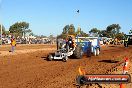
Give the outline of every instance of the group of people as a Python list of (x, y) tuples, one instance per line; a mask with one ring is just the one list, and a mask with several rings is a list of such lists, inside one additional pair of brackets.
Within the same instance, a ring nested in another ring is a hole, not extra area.
[[(61, 47), (63, 47), (67, 48), (69, 49), (67, 50), (72, 49), (75, 47), (75, 41), (73, 37), (74, 36), (69, 36), (63, 41), (65, 41), (65, 45)], [(16, 44), (16, 40), (15, 36), (12, 35), (10, 41), (11, 41), (10, 46), (11, 44), (11, 50), (8, 52), (12, 52), (12, 54), (15, 50)]]

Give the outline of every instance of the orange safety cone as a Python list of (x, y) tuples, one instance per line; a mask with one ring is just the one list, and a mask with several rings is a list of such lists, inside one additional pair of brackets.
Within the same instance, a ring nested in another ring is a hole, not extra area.
[(120, 84), (120, 88), (125, 88), (125, 85), (124, 84)]
[[(123, 74), (127, 74), (128, 72), (128, 64), (129, 62), (127, 56), (125, 59), (125, 63), (123, 67)], [(125, 84), (120, 84), (120, 88), (125, 88)]]
[(84, 70), (84, 68), (83, 70), (80, 66), (78, 70), (79, 70), (79, 72), (80, 75), (85, 75), (86, 74)]
[(123, 69), (123, 74), (127, 74), (128, 72), (128, 62), (129, 64), (128, 58), (125, 58), (125, 63)]

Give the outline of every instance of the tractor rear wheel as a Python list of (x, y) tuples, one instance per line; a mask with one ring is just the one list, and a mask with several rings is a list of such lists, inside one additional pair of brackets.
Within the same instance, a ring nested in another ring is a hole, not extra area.
[(82, 47), (80, 46), (76, 46), (74, 53), (73, 51), (73, 56), (78, 59), (82, 58), (83, 50), (82, 52)]

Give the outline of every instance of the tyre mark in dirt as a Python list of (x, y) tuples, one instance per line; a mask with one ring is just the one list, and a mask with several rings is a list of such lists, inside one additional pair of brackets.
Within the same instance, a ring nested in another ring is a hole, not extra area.
[[(12, 63), (12, 64), (10, 64), (9, 66), (7, 66), (7, 68), (4, 71), (0, 72), (0, 74), (2, 78), (7, 78), (7, 80), (4, 81), (7, 81), (7, 83), (11, 83), (11, 81), (8, 81), (8, 78), (7, 77), (14, 74), (15, 73), (17, 74), (11, 77), (11, 78), (15, 78), (17, 80), (17, 78), (20, 78), (19, 73), (22, 74), (23, 76), (22, 76), (23, 78), (22, 79), (24, 78), (27, 78), (29, 76), (30, 77), (30, 74), (38, 74), (39, 73), (39, 71), (43, 71), (44, 70), (44, 73), (46, 69), (48, 69), (56, 66), (56, 65), (58, 65), (58, 63), (60, 63), (60, 62), (56, 62), (54, 61), (54, 62), (49, 62), (48, 64), (47, 61), (42, 60), (39, 58), (41, 61), (38, 61), (38, 59), (33, 59), (33, 58), (30, 58), (31, 60), (29, 64), (28, 60), (25, 60), (28, 59), (28, 55), (25, 55), (25, 57), (23, 58), (23, 57), (19, 58), (19, 60), (23, 60), (24, 59), (24, 62), (21, 63), (21, 61), (19, 62), (19, 64), (16, 65)], [(37, 70), (28, 71), (32, 69), (37, 69)], [(29, 74), (29, 75), (27, 75), (24, 77), (24, 74)], [(12, 71), (11, 72), (9, 72), (12, 69)], [(16, 58), (15, 56), (14, 58)], [(24, 59), (24, 58), (26, 58), (26, 59)], [(18, 62), (18, 60), (16, 62)], [(21, 72), (23, 72), (21, 73)], [(47, 74), (47, 72), (46, 73)], [(30, 55), (29, 55), (30, 56)], [(43, 75), (43, 74), (42, 74)], [(16, 77), (17, 76), (17, 77)], [(12, 84), (11, 85), (12, 85)]]

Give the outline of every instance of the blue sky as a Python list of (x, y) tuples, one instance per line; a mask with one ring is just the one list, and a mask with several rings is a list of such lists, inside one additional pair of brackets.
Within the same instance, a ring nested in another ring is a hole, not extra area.
[[(30, 29), (36, 34), (41, 35), (45, 35), (47, 36), (51, 34), (56, 35), (61, 33), (64, 26), (68, 24), (74, 24), (76, 30), (79, 24), (81, 26), (82, 30), (88, 33), (89, 30), (96, 27), (96, 28), (101, 29), (101, 30), (106, 29), (107, 26), (111, 24), (120, 24), (122, 33), (123, 32), (128, 33), (131, 28), (132, 30), (132, 0), (2, 0), (1, 5), (0, 11), (0, 15), (2, 19), (2, 23), (3, 23), (6, 29), (7, 29), (13, 24), (16, 22), (26, 21), (26, 22), (30, 23)], [(79, 8), (80, 12), (78, 15), (76, 11), (77, 11)]]

